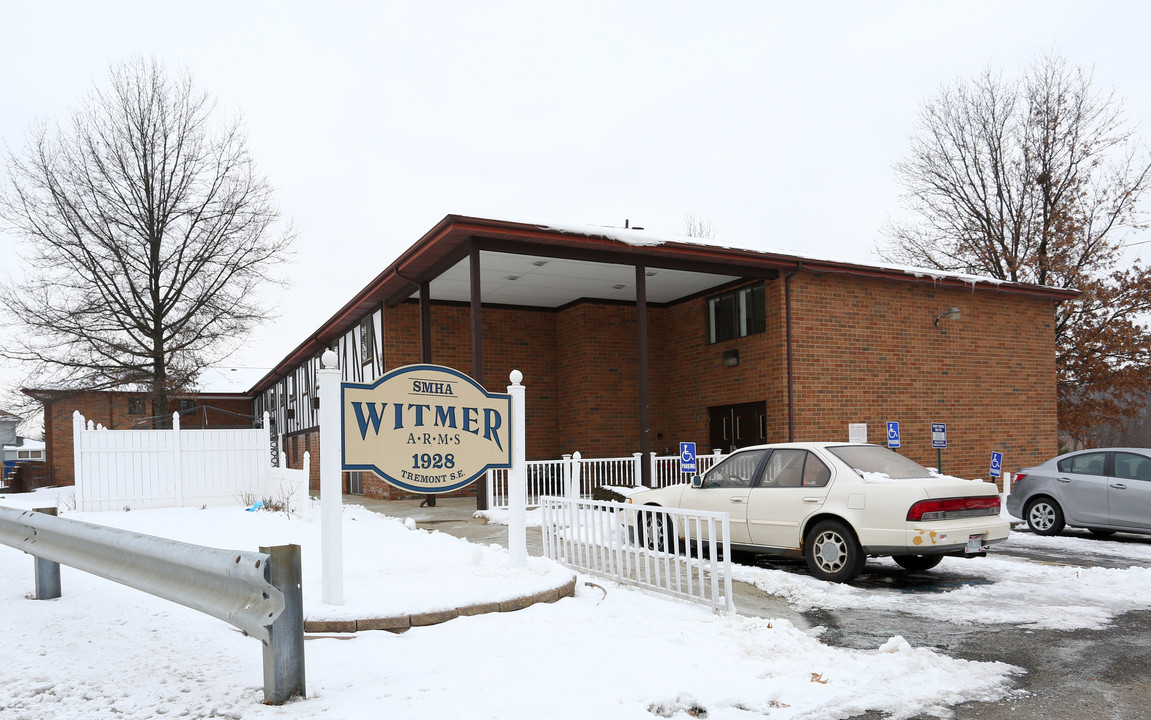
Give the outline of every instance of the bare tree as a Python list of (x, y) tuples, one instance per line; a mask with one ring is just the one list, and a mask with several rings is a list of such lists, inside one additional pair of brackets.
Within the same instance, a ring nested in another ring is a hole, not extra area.
[(4, 357), (32, 365), (34, 380), (87, 388), (135, 386), (150, 391), (153, 416), (166, 414), (168, 393), (191, 385), (202, 368), (228, 356), (266, 314), (256, 290), (271, 279), (268, 272), (291, 251), (292, 230), (275, 230), (280, 216), (267, 181), (258, 173), (238, 121), (213, 125), (214, 104), (185, 74), (173, 80), (156, 61), (137, 59), (110, 66), (107, 88), (96, 87), (65, 128), (44, 123), (33, 130), (21, 155), (7, 152), (8, 182), (0, 194), (0, 216), (21, 238), (25, 276), (0, 289), (0, 305), (21, 328), (15, 343), (1, 351)]
[(690, 214), (685, 216), (683, 225), (680, 234), (689, 237), (701, 239), (715, 239), (715, 233), (709, 218), (701, 218)]
[(1124, 263), (1123, 252), (1130, 232), (1145, 227), (1139, 203), (1151, 180), (1151, 162), (1146, 149), (1124, 118), (1122, 104), (1114, 94), (1095, 91), (1091, 71), (1069, 66), (1064, 59), (1049, 54), (1035, 62), (1019, 79), (1006, 81), (988, 69), (978, 79), (946, 88), (923, 106), (908, 156), (894, 167), (905, 190), (904, 201), (914, 220), (887, 226), (879, 250), (886, 259), (947, 270), (973, 272), (1012, 282), (1025, 282), (1083, 291), (1079, 299), (1061, 304), (1055, 312), (1060, 423), (1062, 430), (1081, 436), (1088, 427), (1133, 413), (1142, 405), (1130, 391), (1151, 382), (1151, 336), (1141, 320), (1151, 307), (1151, 272), (1139, 262)]

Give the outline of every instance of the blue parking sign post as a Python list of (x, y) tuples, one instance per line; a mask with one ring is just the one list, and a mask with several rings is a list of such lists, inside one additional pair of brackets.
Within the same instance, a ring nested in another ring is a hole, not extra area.
[(680, 442), (680, 469), (681, 473), (697, 473), (696, 445), (695, 442)]
[(1001, 472), (1002, 464), (1002, 452), (992, 452), (991, 456), (990, 471), (990, 476), (997, 478), (1001, 477), (1002, 471)]
[(901, 444), (899, 424), (896, 420), (891, 422), (887, 422), (887, 446), (892, 449), (899, 448)]
[(947, 447), (946, 428), (946, 423), (937, 423), (933, 422), (931, 425), (931, 431), (932, 445), (937, 451), (937, 471), (942, 474), (941, 450)]

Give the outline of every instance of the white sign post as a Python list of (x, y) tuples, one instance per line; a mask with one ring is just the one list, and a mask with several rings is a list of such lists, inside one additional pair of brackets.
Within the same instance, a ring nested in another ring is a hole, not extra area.
[(508, 491), (509, 511), (508, 530), (509, 568), (519, 569), (526, 567), (526, 486), (527, 482), (525, 441), (526, 437), (525, 411), (526, 405), (525, 398), (526, 390), (521, 383), (523, 376), (519, 370), (513, 370), (509, 377), (512, 384), (508, 386), (508, 393), (511, 397), (511, 424), (510, 437), (511, 463), (508, 473)]
[(319, 413), (320, 429), (321, 552), (322, 562), (322, 599), (325, 604), (343, 605), (342, 506), (340, 384), (341, 375), (336, 354), (329, 349), (323, 353), (317, 377), (320, 402)]

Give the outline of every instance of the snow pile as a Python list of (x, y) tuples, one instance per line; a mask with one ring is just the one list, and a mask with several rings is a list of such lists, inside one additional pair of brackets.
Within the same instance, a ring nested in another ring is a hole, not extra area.
[[(989, 557), (968, 559), (947, 558), (931, 573), (953, 589), (936, 593), (907, 593), (894, 586), (890, 589), (827, 584), (801, 573), (736, 565), (732, 576), (786, 601), (796, 610), (850, 610), (863, 607), (873, 610), (895, 612), (958, 625), (1009, 625), (1026, 628), (1064, 630), (1103, 628), (1124, 612), (1151, 608), (1151, 597), (1145, 591), (1151, 584), (1151, 569), (1136, 567), (1117, 569), (1042, 564), (1018, 558), (994, 555), (994, 549)], [(868, 566), (896, 568), (891, 559), (868, 559)], [(1008, 542), (1028, 542), (1028, 535), (1013, 532)], [(1052, 538), (1061, 542), (1075, 538)]]

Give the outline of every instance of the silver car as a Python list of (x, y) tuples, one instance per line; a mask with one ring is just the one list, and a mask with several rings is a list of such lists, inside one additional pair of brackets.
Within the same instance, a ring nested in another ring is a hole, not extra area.
[(1025, 520), (1033, 532), (1042, 535), (1056, 535), (1067, 526), (1086, 528), (1095, 534), (1105, 535), (1118, 531), (1151, 534), (1151, 450), (1143, 448), (1101, 448), (1064, 454), (1036, 466), (1020, 470), (1016, 476), (1005, 506), (1012, 516)]

